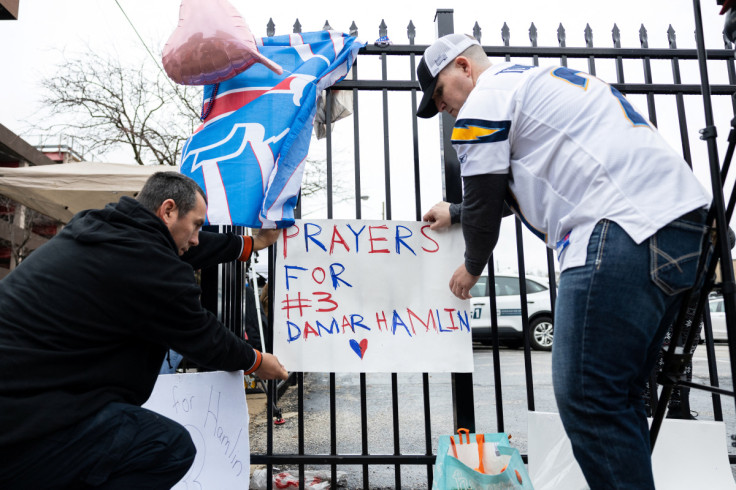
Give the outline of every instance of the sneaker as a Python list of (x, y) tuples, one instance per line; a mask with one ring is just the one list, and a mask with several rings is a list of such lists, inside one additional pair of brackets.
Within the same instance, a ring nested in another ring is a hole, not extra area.
[(667, 419), (672, 419), (693, 420), (697, 420), (698, 412), (693, 411), (687, 412), (689, 413), (684, 413), (679, 410), (669, 410), (666, 416)]

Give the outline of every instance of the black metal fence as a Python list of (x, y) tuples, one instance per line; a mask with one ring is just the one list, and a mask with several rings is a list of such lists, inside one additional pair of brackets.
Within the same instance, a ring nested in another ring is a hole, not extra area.
[[(718, 97), (718, 108), (730, 119), (736, 111), (736, 69), (733, 45), (724, 37), (724, 49), (678, 49), (673, 28), (666, 32), (669, 48), (649, 48), (648, 31), (642, 26), (639, 32), (640, 48), (622, 48), (619, 27), (613, 26), (611, 47), (595, 47), (589, 25), (584, 32), (585, 47), (567, 47), (567, 33), (561, 24), (557, 30), (558, 46), (538, 47), (538, 33), (533, 23), (529, 30), (530, 46), (510, 46), (510, 31), (505, 23), (501, 33), (501, 44), (488, 43), (483, 46), (490, 59), (517, 61), (536, 64), (573, 64), (592, 74), (607, 70), (616, 78), (603, 77), (622, 93), (645, 102), (651, 122), (666, 124), (678, 141), (683, 158), (698, 171), (713, 172), (707, 166), (707, 158), (717, 158), (711, 96)], [(402, 215), (412, 214), (418, 221), (430, 203), (422, 201), (422, 173), (427, 171), (425, 160), (433, 161), (437, 155), (428, 155), (426, 149), (440, 153), (441, 174), (434, 184), (442, 187), (442, 199), (455, 203), (462, 199), (459, 163), (448, 139), (454, 120), (445, 114), (439, 117), (441, 142), (434, 131), (423, 130), (415, 115), (418, 85), (415, 78), (416, 65), (427, 45), (416, 45), (414, 24), (409, 22), (406, 42), (383, 45), (369, 44), (361, 51), (350, 76), (326, 93), (328, 115), (337, 90), (352, 91), (352, 171), (349, 197), (340, 202), (343, 218), (363, 219), (364, 209), (361, 175), (366, 175), (362, 155), (366, 145), (367, 126), (361, 114), (367, 107), (359, 103), (370, 93), (380, 93), (380, 121), (369, 122), (373, 131), (380, 125), (381, 142), (372, 137), (369, 146), (382, 147), (384, 181), (382, 210), (385, 219), (392, 219), (400, 205)], [(296, 465), (302, 473), (306, 465), (328, 466), (335, 482), (338, 469), (348, 465), (362, 472), (362, 488), (376, 488), (371, 483), (372, 467), (394, 472), (394, 487), (402, 488), (402, 466), (426, 468), (426, 486), (431, 486), (437, 434), (432, 433), (433, 404), (428, 373), (421, 375), (421, 390), (416, 377), (411, 377), (412, 389), (402, 386), (397, 372), (390, 375), (391, 434), (384, 434), (391, 448), (379, 452), (369, 451), (369, 392), (366, 374), (360, 374), (357, 382), (359, 413), (350, 414), (354, 419), (354, 433), (360, 433), (359, 451), (337, 451), (342, 434), (338, 434), (337, 399), (342, 396), (335, 372), (327, 377), (329, 418), (321, 429), (329, 444), (328, 454), (307, 454), (305, 447), (305, 379), (313, 374), (294, 373), (297, 401), (296, 424), (276, 429), (267, 423), (265, 452), (251, 454), (252, 464), (265, 464), (270, 475), (273, 466)], [(237, 264), (203, 272), (203, 302), (218, 313), (228, 327), (242, 335), (244, 266)], [(453, 428), (464, 427), (474, 432), (476, 425), (473, 374), (453, 374), (449, 384), (451, 392), (440, 396), (452, 397)], [(421, 400), (423, 424), (411, 428), (422, 433), (423, 447), (402, 448), (400, 398), (410, 391)], [(412, 185), (413, 206), (397, 200), (391, 177), (396, 173), (392, 145), (410, 145)], [(336, 218), (334, 136), (329, 124), (324, 143), (326, 176), (323, 206), (328, 218)], [(492, 378), (496, 430), (505, 431), (505, 414), (498, 340), (494, 336), (492, 372), (474, 373), (478, 377)], [(523, 345), (526, 386), (526, 410), (536, 410), (532, 354), (527, 336)], [(520, 278), (526, 276), (524, 232), (516, 219), (517, 266)], [(438, 10), (435, 19), (437, 36), (453, 32), (453, 10)], [(273, 431), (293, 430), (296, 447), (286, 452), (274, 445)], [(701, 115), (705, 111), (703, 138), (708, 141), (710, 154), (706, 155), (704, 146), (696, 148), (691, 141), (692, 126), (702, 124)], [(718, 374), (712, 337), (706, 341), (711, 385), (718, 386)], [(720, 73), (727, 83), (711, 85), (698, 66), (699, 55), (710, 73)], [(555, 281), (554, 258), (548, 249), (546, 262), (554, 305)], [(391, 139), (398, 125), (411, 126), (410, 137), (397, 142)], [(389, 64), (399, 59), (405, 64), (401, 78), (389, 77)], [(520, 282), (524, 327), (528, 334), (525, 280)], [(714, 420), (723, 420), (720, 396), (713, 394)], [(269, 383), (268, 419), (272, 420), (276, 386)], [(702, 47), (702, 25), (699, 2), (695, 1), (696, 24)], [(493, 331), (497, 334), (495, 296), (490, 295)], [(392, 95), (403, 92), (409, 102), (394, 105)], [(310, 212), (312, 204), (300, 203), (296, 216)], [(473, 35), (483, 43), (478, 22), (472, 28)], [(364, 67), (377, 58), (379, 67), (372, 72)], [(387, 36), (387, 26), (382, 22), (376, 37)], [(732, 274), (730, 263), (724, 270), (727, 287)], [(354, 211), (345, 211), (344, 203), (354, 201)], [(272, 334), (266, 337), (266, 349), (271, 352)], [(493, 279), (494, 261), (491, 257), (489, 285)], [(269, 22), (268, 35), (275, 35), (275, 26)], [(354, 22), (349, 33), (359, 35)], [(683, 73), (689, 79), (698, 83), (683, 83)], [(293, 32), (302, 31), (297, 20)], [(275, 257), (269, 253), (270, 271)], [(397, 116), (397, 107), (408, 113)], [(669, 82), (653, 81), (669, 76)], [(731, 360), (736, 357), (731, 346)]]

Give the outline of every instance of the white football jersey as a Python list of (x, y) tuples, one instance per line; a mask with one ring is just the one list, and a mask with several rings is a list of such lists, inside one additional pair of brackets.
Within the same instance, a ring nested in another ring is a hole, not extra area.
[(590, 236), (597, 222), (606, 218), (619, 224), (636, 243), (640, 243), (673, 220), (692, 210), (708, 206), (711, 198), (683, 159), (665, 141), (651, 124), (613, 87), (586, 73), (560, 66), (543, 68), (507, 63), (490, 66), (478, 79), (476, 86), (459, 112), (451, 139), (461, 163), (461, 176), (509, 173), (509, 190), (514, 201), (507, 203), (531, 230), (546, 242), (548, 247), (558, 250), (561, 269), (584, 265)]

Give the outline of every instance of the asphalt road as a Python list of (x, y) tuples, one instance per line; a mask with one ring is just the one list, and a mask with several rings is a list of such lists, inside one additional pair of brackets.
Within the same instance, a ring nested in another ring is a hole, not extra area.
[[(399, 440), (397, 452), (394, 445), (391, 374), (366, 374), (366, 388), (369, 454), (424, 454), (425, 445), (422, 374), (398, 373)], [(512, 435), (511, 443), (523, 454), (527, 454), (527, 396), (523, 350), (501, 349), (501, 381), (503, 392), (504, 431)], [(308, 372), (304, 377), (305, 454), (330, 454), (329, 374)], [(358, 374), (336, 374), (336, 402), (337, 454), (361, 454), (360, 396), (360, 379)], [(475, 371), (473, 375), (476, 432), (498, 432), (493, 376), (492, 348), (477, 345), (474, 351)], [(451, 375), (444, 374), (429, 374), (432, 451), (436, 453), (438, 436), (453, 432)], [(286, 424), (274, 427), (274, 452), (285, 454), (298, 453), (297, 411), (297, 388), (290, 387), (279, 402)], [(532, 351), (532, 365), (535, 411), (557, 412), (551, 385), (551, 353)], [(395, 488), (394, 465), (372, 465), (369, 471), (370, 489)], [(401, 488), (427, 488), (427, 470), (425, 466), (403, 465), (401, 469)], [(710, 393), (694, 389), (691, 395), (691, 408), (700, 420), (714, 420), (713, 402)], [(266, 424), (265, 415), (251, 418), (251, 452), (261, 454), (265, 452)], [(727, 346), (716, 346), (716, 359), (721, 388), (732, 390)], [(705, 348), (701, 345), (694, 354), (694, 382), (709, 383)], [(736, 419), (733, 398), (722, 397), (722, 407), (728, 435), (736, 433)], [(363, 488), (362, 466), (339, 466), (339, 470), (346, 472), (347, 488)], [(729, 453), (736, 454), (736, 448), (728, 447)], [(288, 471), (296, 472), (295, 468), (284, 467)]]

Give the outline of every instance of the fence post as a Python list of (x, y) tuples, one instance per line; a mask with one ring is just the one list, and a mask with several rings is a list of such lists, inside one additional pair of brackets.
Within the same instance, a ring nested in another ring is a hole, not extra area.
[[(441, 141), (441, 159), (444, 179), (443, 180), (443, 194), (444, 200), (453, 203), (458, 203), (462, 201), (462, 192), (460, 176), (460, 164), (455, 151), (451, 145), (451, 134), (456, 119), (447, 113), (441, 113), (439, 116), (440, 121)], [(438, 38), (454, 32), (453, 19), (453, 9), (438, 9), (435, 18), (436, 29)]]
[[(441, 149), (443, 176), (443, 200), (453, 203), (458, 203), (462, 201), (462, 190), (460, 172), (460, 164), (456, 153), (451, 144), (451, 133), (456, 119), (447, 113), (440, 113)], [(455, 428), (465, 427), (471, 432), (475, 432), (473, 381), (471, 373), (452, 373), (452, 382), (453, 411)], [(437, 38), (454, 32), (453, 9), (437, 9), (435, 19)]]

